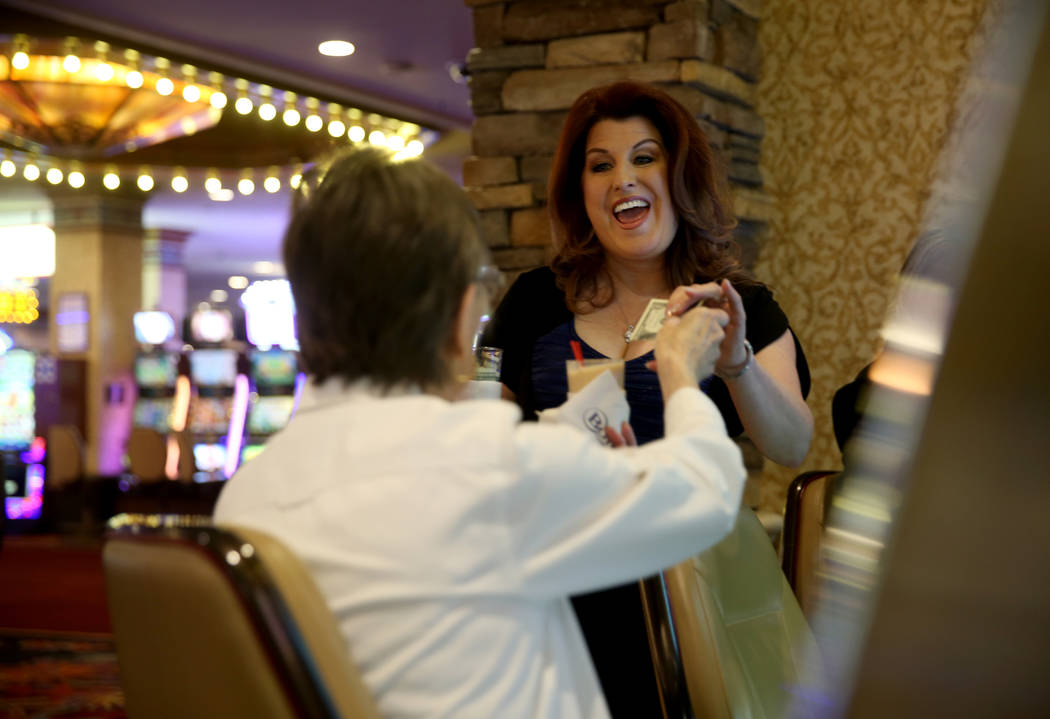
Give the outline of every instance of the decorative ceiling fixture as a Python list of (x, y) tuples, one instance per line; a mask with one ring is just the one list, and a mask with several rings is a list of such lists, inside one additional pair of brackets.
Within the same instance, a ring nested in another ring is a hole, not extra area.
[[(192, 179), (215, 179), (219, 189), (235, 185), (243, 196), (255, 192), (254, 176), (262, 177), (264, 191), (277, 192), (284, 183), (294, 186), (301, 170), (275, 167), (257, 168), (198, 169), (149, 165), (131, 168), (121, 164), (122, 155), (214, 127), (230, 106), (241, 115), (254, 115), (265, 123), (279, 119), (285, 126), (313, 134), (325, 129), (332, 138), (387, 147), (401, 160), (420, 155), (432, 133), (412, 123), (265, 85), (153, 56), (101, 42), (85, 42), (77, 38), (34, 38), (23, 34), (0, 37), (0, 139), (10, 145), (0, 162), (0, 177), (13, 177), (20, 171), (24, 179), (85, 188), (93, 180), (112, 190), (129, 181), (148, 193), (162, 177), (177, 192), (185, 192)], [(353, 44), (345, 43), (340, 52), (353, 52)]]

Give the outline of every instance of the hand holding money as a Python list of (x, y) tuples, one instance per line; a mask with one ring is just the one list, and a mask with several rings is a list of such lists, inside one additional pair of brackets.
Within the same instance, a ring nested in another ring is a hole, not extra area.
[(626, 338), (628, 343), (655, 338), (667, 317), (682, 314), (697, 303), (702, 303), (706, 306), (721, 308), (725, 302), (722, 287), (714, 282), (701, 285), (697, 284), (677, 288), (672, 294), (669, 300), (651, 299), (639, 319)]
[(679, 388), (685, 386), (697, 387), (698, 382), (713, 373), (715, 364), (720, 354), (720, 345), (724, 336), (723, 328), (729, 323), (729, 316), (724, 310), (702, 306), (696, 306), (681, 315), (667, 317), (657, 336), (655, 350), (656, 368), (665, 402)]

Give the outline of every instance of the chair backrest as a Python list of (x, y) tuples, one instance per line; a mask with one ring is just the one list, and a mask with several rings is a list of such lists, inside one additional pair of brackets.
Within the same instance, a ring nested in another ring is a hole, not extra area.
[(83, 450), (83, 441), (77, 428), (73, 425), (53, 425), (48, 429), (47, 446), (47, 471), (46, 478), (49, 488), (57, 489), (82, 477), (84, 468)]
[(788, 490), (784, 521), (782, 548), (782, 565), (785, 576), (792, 587), (804, 614), (810, 616), (815, 607), (819, 579), (818, 575), (825, 522), (827, 501), (831, 494), (831, 486), (838, 475), (837, 471), (811, 471), (799, 475), (791, 484)]
[(167, 453), (167, 444), (165, 436), (154, 429), (142, 427), (133, 427), (128, 439), (127, 450), (130, 472), (143, 482), (159, 481), (165, 478), (165, 465)]
[[(688, 705), (693, 710), (674, 715), (708, 719), (769, 719), (785, 716), (791, 700), (791, 689), (802, 675), (803, 660), (814, 647), (811, 632), (782, 573), (766, 531), (751, 510), (743, 508), (733, 532), (723, 541), (700, 555), (663, 573), (673, 628), (650, 625), (651, 637), (673, 633), (674, 641), (662, 644), (675, 650), (677, 657), (657, 657), (657, 663), (665, 665), (676, 660), (688, 694)], [(664, 688), (666, 708), (683, 702), (681, 696), (670, 697)], [(648, 611), (650, 621), (659, 613)]]
[(376, 707), (351, 662), (336, 621), (305, 567), (280, 542), (261, 532), (236, 527), (182, 526), (155, 516), (110, 532), (103, 553), (108, 597), (128, 715), (133, 719), (180, 719), (191, 716), (219, 716), (230, 719), (350, 718), (379, 719)]

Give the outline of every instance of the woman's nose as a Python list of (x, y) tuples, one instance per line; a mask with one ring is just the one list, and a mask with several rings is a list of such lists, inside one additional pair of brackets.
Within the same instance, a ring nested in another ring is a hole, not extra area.
[(634, 187), (636, 183), (636, 177), (633, 166), (628, 163), (622, 164), (616, 169), (615, 184), (616, 188), (621, 190), (630, 187)]

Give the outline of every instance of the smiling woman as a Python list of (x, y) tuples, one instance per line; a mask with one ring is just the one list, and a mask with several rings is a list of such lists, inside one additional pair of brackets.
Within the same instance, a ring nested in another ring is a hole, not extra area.
[[(682, 314), (698, 303), (722, 308), (730, 317), (713, 376), (701, 378), (700, 387), (715, 403), (731, 436), (746, 432), (764, 456), (783, 464), (798, 465), (805, 456), (812, 433), (812, 418), (804, 400), (810, 384), (805, 356), (772, 292), (741, 267), (731, 234), (734, 224), (723, 190), (724, 178), (702, 129), (686, 109), (660, 89), (636, 83), (619, 83), (587, 91), (576, 100), (565, 121), (548, 184), (548, 208), (554, 232), (554, 255), (549, 267), (523, 274), (508, 291), (489, 324), (483, 343), (504, 349), (501, 380), (528, 417), (566, 401), (566, 360), (573, 358), (570, 342), (578, 342), (585, 359), (621, 357), (625, 360), (624, 386), (635, 436), (641, 445), (664, 436), (663, 402), (652, 366), (654, 339), (632, 341), (629, 334), (651, 299), (666, 299), (673, 314)], [(614, 717), (661, 716), (638, 587), (634, 583), (572, 600)]]

